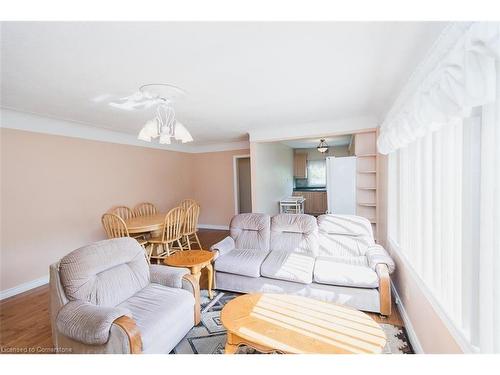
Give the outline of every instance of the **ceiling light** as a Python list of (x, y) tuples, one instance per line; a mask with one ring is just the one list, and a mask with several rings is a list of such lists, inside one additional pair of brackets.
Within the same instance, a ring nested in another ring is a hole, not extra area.
[(158, 135), (158, 125), (156, 119), (154, 119), (146, 122), (146, 123), (139, 133), (138, 138), (140, 140), (151, 142), (152, 138), (156, 138)]
[(318, 144), (317, 149), (320, 153), (324, 153), (328, 152), (328, 146), (326, 142), (325, 143), (325, 139), (321, 139), (319, 145)]
[(146, 109), (156, 105), (156, 116), (145, 124), (138, 135), (138, 139), (143, 141), (150, 142), (154, 139), (159, 138), (159, 144), (171, 144), (172, 138), (183, 143), (194, 141), (186, 127), (177, 121), (175, 110), (173, 106), (174, 99), (184, 94), (183, 90), (177, 87), (166, 84), (148, 84), (140, 87), (139, 91), (127, 97), (121, 98), (117, 104), (116, 102), (108, 103), (113, 107), (130, 111), (140, 109)]
[(159, 139), (159, 143), (162, 144), (171, 144), (171, 137), (170, 135), (160, 134)]
[(185, 143), (193, 141), (192, 137), (184, 125), (177, 121), (175, 129), (174, 139), (179, 140), (183, 143)]

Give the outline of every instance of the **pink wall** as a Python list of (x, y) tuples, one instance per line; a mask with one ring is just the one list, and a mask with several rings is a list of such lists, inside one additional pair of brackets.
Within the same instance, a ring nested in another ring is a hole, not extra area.
[(391, 277), (404, 307), (424, 353), (433, 354), (455, 354), (463, 352), (443, 321), (436, 312), (409, 268), (402, 258), (398, 256), (397, 252), (392, 251), (391, 255), (395, 261), (397, 270)]
[(229, 221), (235, 212), (234, 197), (234, 185), (233, 156), (238, 155), (249, 155), (251, 151), (247, 150), (240, 150), (210, 153), (191, 154), (192, 162), (193, 183), (196, 187), (194, 194), (194, 199), (198, 201), (202, 209), (201, 209), (199, 222), (202, 224), (223, 225), (229, 225)]
[[(227, 224), (232, 216), (233, 194), (231, 152), (204, 154), (190, 154), (21, 131), (1, 128), (1, 268), (0, 291), (46, 276), (48, 272), (48, 265), (72, 250), (91, 242), (105, 238), (100, 221), (101, 215), (112, 206), (119, 204), (133, 206), (140, 201), (152, 201), (164, 212), (185, 198), (192, 197), (201, 201), (203, 224)], [(200, 169), (197, 162), (205, 166)]]

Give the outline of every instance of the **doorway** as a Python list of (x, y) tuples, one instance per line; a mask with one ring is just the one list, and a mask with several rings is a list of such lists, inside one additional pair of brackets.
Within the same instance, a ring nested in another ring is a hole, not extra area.
[(246, 213), (252, 213), (251, 187), (251, 176), (250, 155), (241, 155), (239, 156), (234, 156), (234, 170), (235, 214)]

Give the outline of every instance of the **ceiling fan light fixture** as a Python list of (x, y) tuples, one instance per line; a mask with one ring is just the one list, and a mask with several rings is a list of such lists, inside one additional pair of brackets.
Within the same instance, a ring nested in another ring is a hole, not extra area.
[(143, 141), (150, 142), (154, 139), (159, 138), (159, 144), (171, 144), (172, 138), (183, 143), (192, 142), (193, 138), (185, 126), (179, 123), (176, 119), (176, 115), (173, 103), (178, 96), (185, 94), (183, 90), (175, 86), (166, 84), (147, 84), (140, 87), (138, 91), (127, 97), (120, 98), (118, 102), (112, 102), (108, 105), (121, 109), (128, 110), (147, 109), (156, 105), (156, 116), (145, 124), (138, 134), (138, 139)]
[(138, 138), (140, 140), (142, 140), (147, 142), (151, 142), (153, 138), (157, 138), (158, 136), (158, 125), (156, 119), (147, 121), (139, 133)]
[(184, 125), (177, 121), (175, 127), (174, 139), (182, 141), (181, 142), (181, 143), (185, 143), (193, 141), (193, 139), (191, 135)]
[(170, 135), (166, 134), (160, 134), (159, 141), (160, 144), (171, 144), (171, 139)]
[(325, 139), (321, 139), (319, 145), (318, 144), (317, 149), (320, 153), (324, 153), (328, 152), (328, 146), (326, 142), (325, 143)]

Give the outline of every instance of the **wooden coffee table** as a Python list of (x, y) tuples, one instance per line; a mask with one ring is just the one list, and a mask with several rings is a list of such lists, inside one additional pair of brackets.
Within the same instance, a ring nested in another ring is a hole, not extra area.
[(227, 330), (227, 340), (224, 351), (228, 354), (234, 354), (240, 345), (246, 345), (262, 352), (300, 353), (319, 354), (376, 353), (381, 352), (386, 343), (386, 336), (380, 326), (366, 314), (357, 310), (343, 306), (294, 295), (276, 294), (248, 294), (236, 298), (226, 304), (221, 313), (221, 322)]
[(214, 255), (212, 252), (204, 250), (186, 250), (184, 251), (180, 251), (165, 258), (164, 263), (169, 266), (189, 268), (192, 275), (195, 276), (199, 284), (202, 269), (206, 267), (208, 272), (208, 292), (209, 298), (213, 298), (212, 291), (213, 269), (211, 261), (212, 262)]

